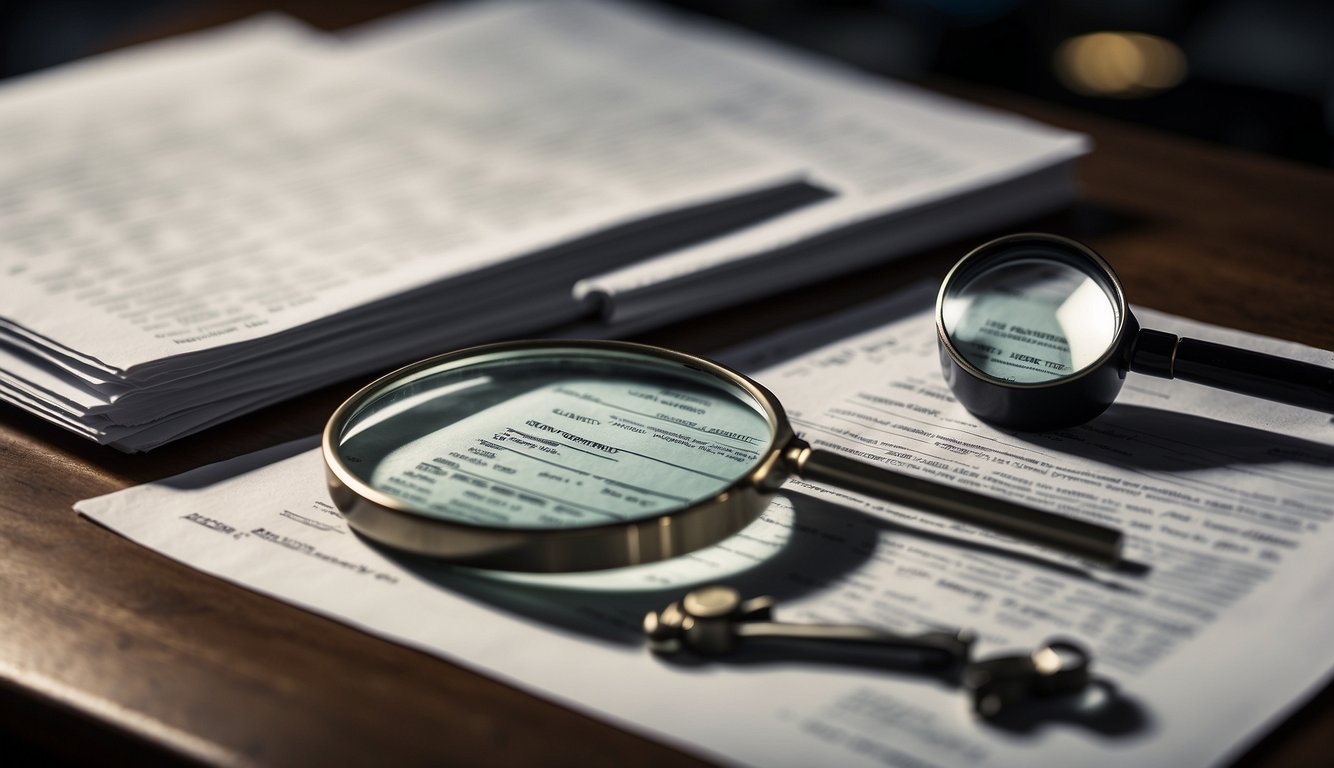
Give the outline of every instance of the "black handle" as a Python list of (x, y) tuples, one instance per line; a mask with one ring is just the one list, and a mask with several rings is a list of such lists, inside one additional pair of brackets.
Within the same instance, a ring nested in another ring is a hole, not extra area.
[(1158, 331), (1145, 329), (1140, 331), (1131, 361), (1131, 371), (1167, 378), (1174, 378), (1328, 413), (1334, 413), (1334, 369), (1271, 355), (1204, 341), (1179, 337)]
[(913, 476), (852, 459), (829, 451), (816, 449), (805, 452), (796, 468), (801, 478), (869, 495), (883, 500), (915, 507), (944, 517), (984, 528), (1105, 564), (1113, 565), (1120, 562), (1123, 536), (1118, 530)]

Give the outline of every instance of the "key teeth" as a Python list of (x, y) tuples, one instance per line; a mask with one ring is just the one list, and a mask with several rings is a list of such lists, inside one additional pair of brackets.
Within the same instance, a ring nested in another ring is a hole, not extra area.
[(642, 628), (647, 639), (650, 652), (661, 655), (668, 655), (680, 653), (684, 649), (683, 640), (684, 631), (680, 621), (681, 616), (678, 603), (673, 603), (661, 612), (653, 611), (647, 612), (642, 622)]
[(664, 628), (658, 613), (654, 611), (649, 611), (645, 615), (641, 623), (642, 632), (651, 640), (660, 634)]
[(676, 654), (687, 650), (703, 656), (719, 656), (731, 653), (738, 643), (733, 629), (736, 622), (766, 620), (771, 614), (774, 601), (772, 597), (760, 597), (742, 601), (735, 589), (720, 585), (714, 585), (693, 590), (660, 611), (646, 613), (642, 625), (651, 651), (657, 654)]

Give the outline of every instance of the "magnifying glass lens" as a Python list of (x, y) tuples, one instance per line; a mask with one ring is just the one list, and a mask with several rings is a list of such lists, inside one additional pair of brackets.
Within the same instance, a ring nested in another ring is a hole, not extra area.
[(381, 497), (378, 501), (435, 520), (471, 526), (529, 530), (580, 528), (647, 519), (715, 497), (757, 466), (775, 438), (777, 427), (760, 402), (738, 384), (673, 360), (617, 351), (558, 347), (509, 351), (437, 362), (410, 375), (393, 377), (361, 399), (333, 437), (341, 465), (366, 489)]
[(996, 379), (1024, 384), (1044, 383), (1070, 376), (1099, 362), (1114, 344), (1119, 326), (1119, 309), (1107, 289), (1088, 272), (1062, 260), (1036, 255), (1007, 259), (980, 268), (950, 283), (942, 297), (941, 316), (945, 331), (957, 351), (979, 371)]

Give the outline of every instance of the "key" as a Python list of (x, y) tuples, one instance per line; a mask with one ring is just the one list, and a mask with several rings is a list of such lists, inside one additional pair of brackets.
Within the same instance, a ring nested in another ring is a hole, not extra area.
[(644, 630), (654, 653), (669, 654), (688, 651), (707, 656), (722, 656), (734, 652), (741, 643), (766, 640), (822, 644), (841, 644), (921, 654), (924, 664), (939, 667), (967, 663), (974, 635), (966, 631), (951, 632), (941, 631), (909, 635), (888, 632), (864, 626), (783, 623), (772, 620), (773, 598), (765, 597), (743, 600), (735, 589), (725, 586), (710, 586), (694, 590), (660, 611), (649, 612), (644, 619)]
[(969, 658), (976, 636), (967, 630), (926, 632), (914, 635), (897, 634), (864, 626), (781, 623), (773, 620), (773, 599), (769, 597), (743, 599), (735, 589), (723, 585), (698, 588), (659, 611), (647, 612), (642, 625), (652, 651), (663, 656), (688, 652), (704, 656), (724, 656), (751, 641), (780, 641), (812, 644), (822, 650), (827, 659), (829, 650), (855, 647), (919, 653), (926, 667), (948, 671), (947, 678), (964, 687), (971, 697), (974, 711), (983, 718), (993, 720), (1032, 700), (1065, 696), (1083, 691), (1091, 682), (1089, 653), (1071, 640), (1053, 640), (1027, 655), (1002, 655), (974, 661)]

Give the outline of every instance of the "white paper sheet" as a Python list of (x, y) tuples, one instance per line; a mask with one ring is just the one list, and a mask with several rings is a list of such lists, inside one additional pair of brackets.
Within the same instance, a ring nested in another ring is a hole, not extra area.
[[(344, 57), (298, 36), (255, 26), (254, 32), (208, 37), (159, 57), (140, 57), (123, 66), (68, 72), (56, 88), (23, 87), (0, 93), (0, 133), (8, 150), (0, 161), (0, 237), (0, 289), (5, 295), (0, 328), (17, 336), (48, 341), (113, 374), (182, 354), (263, 337), (437, 281), (508, 262), (519, 256), (642, 218), (792, 182), (805, 172), (797, 161), (780, 157), (703, 120), (669, 120), (655, 108), (606, 110), (595, 120), (572, 104), (582, 129), (577, 135), (542, 129), (562, 105), (553, 101), (548, 112), (505, 113), (511, 132), (495, 131), (493, 108), (461, 91), (441, 93)], [(641, 137), (631, 151), (618, 152), (612, 136)], [(569, 286), (543, 286), (561, 296)]]
[[(570, 105), (586, 105), (588, 112), (614, 104), (623, 111), (668, 113), (730, 128), (756, 145), (799, 160), (814, 182), (838, 191), (840, 197), (877, 201), (881, 206), (915, 205), (983, 183), (1082, 154), (1088, 148), (1085, 137), (869, 75), (714, 24), (630, 2), (596, 0), (503, 0), (409, 12), (396, 23), (382, 22), (347, 38), (349, 53), (426, 78), (442, 89), (459, 89), (495, 104), (497, 129), (521, 134), (535, 129), (524, 116), (543, 104), (564, 105), (541, 130), (562, 133), (587, 116)], [(621, 141), (638, 144), (641, 137), (633, 134)]]
[[(574, 287), (577, 297), (597, 297), (605, 304), (604, 318), (633, 329), (760, 295), (903, 254), (945, 237), (956, 238), (1050, 209), (1071, 199), (1072, 179), (1037, 178), (1027, 185), (1016, 181), (1037, 171), (1063, 165), (1089, 150), (1085, 137), (868, 75), (710, 23), (634, 3), (599, 0), (504, 0), (415, 10), (348, 36), (349, 50), (371, 61), (430, 78), (437, 88), (485, 93), (519, 115), (548, 102), (600, 105), (612, 98), (637, 110), (673, 108), (744, 135), (750, 143), (799, 160), (813, 182), (838, 193), (832, 199), (704, 243), (586, 277)], [(816, 258), (790, 258), (792, 269), (750, 266), (743, 279), (721, 279), (717, 270), (829, 233), (904, 212), (913, 217), (895, 221), (856, 248), (844, 243), (822, 245)], [(1012, 182), (1015, 186), (985, 202), (967, 197), (969, 193)], [(573, 130), (559, 122), (578, 113), (557, 111), (547, 130)], [(949, 212), (937, 217), (928, 207), (948, 198)], [(693, 275), (704, 275), (699, 284), (672, 284)]]
[[(1044, 436), (1005, 433), (980, 424), (952, 401), (938, 374), (932, 323), (917, 294), (915, 305), (877, 308), (897, 322), (763, 370), (757, 376), (783, 399), (798, 429), (817, 445), (947, 483), (958, 483), (1127, 530), (1127, 559), (1144, 567), (1107, 572), (997, 536), (833, 490), (794, 481), (758, 522), (717, 547), (675, 561), (612, 572), (547, 577), (490, 575), (400, 559), (351, 535), (325, 496), (320, 457), (305, 444), (288, 446), (78, 504), (78, 511), (132, 539), (207, 572), (421, 649), (489, 671), (502, 679), (724, 762), (759, 765), (1032, 766), (1206, 765), (1244, 746), (1321, 684), (1334, 664), (1334, 617), (1325, 600), (1334, 583), (1334, 427), (1327, 416), (1175, 382), (1132, 377), (1116, 406), (1088, 426)], [(809, 662), (673, 664), (650, 656), (637, 634), (638, 620), (696, 584), (713, 580), (776, 596), (781, 620), (854, 622), (910, 632), (932, 626), (967, 626), (980, 633), (977, 656), (1027, 649), (1052, 636), (1070, 637), (1093, 649), (1099, 684), (1085, 702), (1103, 705), (1053, 721), (996, 725), (977, 720), (959, 689), (917, 673)], [(1144, 325), (1328, 364), (1331, 354), (1140, 310)], [(741, 361), (772, 360), (807, 342), (791, 334), (732, 356)]]

